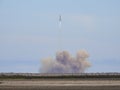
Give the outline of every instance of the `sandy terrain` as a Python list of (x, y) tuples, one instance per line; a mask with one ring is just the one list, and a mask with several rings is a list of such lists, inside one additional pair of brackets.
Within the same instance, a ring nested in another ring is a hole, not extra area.
[(52, 90), (80, 90), (78, 89), (83, 90), (102, 90), (100, 89), (109, 90), (120, 90), (120, 80), (1, 80), (0, 83), (0, 90), (27, 90), (25, 89), (30, 90), (49, 90), (47, 89)]
[(66, 81), (60, 80), (7, 80), (9, 81), (5, 80), (4, 81), (0, 81), (1, 82), (0, 86), (120, 86), (120, 81), (112, 80), (95, 80), (97, 81), (93, 80), (95, 81), (89, 80), (90, 81), (84, 80), (64, 80)]

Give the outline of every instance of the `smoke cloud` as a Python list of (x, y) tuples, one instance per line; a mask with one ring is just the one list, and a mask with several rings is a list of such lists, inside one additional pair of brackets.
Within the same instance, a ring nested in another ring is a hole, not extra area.
[(56, 58), (54, 59), (51, 58), (43, 59), (42, 62), (41, 72), (44, 73), (83, 73), (87, 68), (91, 66), (91, 65), (87, 60), (87, 59), (89, 56), (89, 55), (86, 51), (82, 50), (80, 50), (80, 52), (79, 50), (74, 58), (69, 52), (65, 51), (57, 52), (56, 54)]

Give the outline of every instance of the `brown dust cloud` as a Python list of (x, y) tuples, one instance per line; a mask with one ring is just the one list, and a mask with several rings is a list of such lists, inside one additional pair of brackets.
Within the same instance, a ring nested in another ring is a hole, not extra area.
[(61, 51), (56, 53), (56, 55), (55, 59), (50, 58), (42, 59), (42, 65), (40, 69), (41, 73), (84, 73), (86, 69), (90, 67), (91, 65), (89, 61), (87, 60), (89, 56), (90, 55), (86, 52), (88, 51), (82, 50), (81, 50), (77, 52), (75, 57), (74, 57), (67, 51)]

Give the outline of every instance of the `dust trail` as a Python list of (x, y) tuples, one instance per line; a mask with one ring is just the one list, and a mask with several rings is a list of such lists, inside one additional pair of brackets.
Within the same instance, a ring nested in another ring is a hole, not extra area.
[(42, 62), (42, 66), (40, 70), (41, 70), (41, 73), (83, 73), (87, 68), (91, 66), (91, 65), (87, 60), (87, 59), (89, 56), (89, 55), (86, 51), (82, 50), (80, 50), (80, 52), (79, 50), (74, 58), (69, 52), (65, 51), (58, 52), (56, 53), (56, 57), (55, 59), (49, 58), (43, 59)]

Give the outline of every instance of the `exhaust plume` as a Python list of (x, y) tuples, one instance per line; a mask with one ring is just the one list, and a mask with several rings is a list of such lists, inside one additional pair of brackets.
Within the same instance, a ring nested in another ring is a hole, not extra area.
[(56, 54), (56, 58), (54, 59), (51, 58), (43, 59), (42, 62), (41, 72), (44, 73), (83, 73), (87, 68), (91, 66), (91, 65), (87, 60), (87, 59), (89, 56), (87, 52), (82, 50), (78, 51), (75, 57), (71, 56), (69, 52), (65, 51), (57, 52)]

